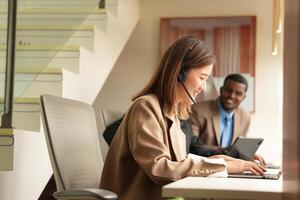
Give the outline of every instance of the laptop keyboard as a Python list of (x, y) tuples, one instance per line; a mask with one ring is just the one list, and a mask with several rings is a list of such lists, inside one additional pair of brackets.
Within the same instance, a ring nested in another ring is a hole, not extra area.
[(264, 173), (263, 177), (267, 179), (279, 179), (279, 178), (281, 174), (281, 170), (279, 169), (272, 169), (268, 168), (265, 170), (268, 170)]
[(246, 171), (242, 173), (238, 174), (229, 174), (228, 177), (235, 178), (249, 178), (266, 179), (271, 179), (276, 180), (280, 178), (281, 173), (281, 169), (267, 169), (269, 168), (265, 169), (268, 170), (263, 174), (265, 175), (257, 175), (253, 174), (251, 171)]

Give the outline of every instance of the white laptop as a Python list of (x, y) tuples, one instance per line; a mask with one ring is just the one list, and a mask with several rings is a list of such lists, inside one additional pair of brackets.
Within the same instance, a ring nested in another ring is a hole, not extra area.
[(275, 180), (280, 178), (281, 173), (281, 169), (279, 168), (266, 168), (266, 173), (265, 171), (263, 175), (256, 175), (249, 171), (246, 171), (242, 173), (236, 174), (228, 174), (228, 177), (231, 178), (250, 178), (267, 179), (275, 179)]

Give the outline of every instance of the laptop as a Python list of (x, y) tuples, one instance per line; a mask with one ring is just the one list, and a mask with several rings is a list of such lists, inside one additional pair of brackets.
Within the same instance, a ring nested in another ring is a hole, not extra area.
[[(245, 160), (252, 160), (252, 158), (255, 153), (262, 143), (263, 142), (263, 138), (254, 138), (238, 137), (233, 144), (229, 151), (228, 155), (236, 157), (237, 156)], [(236, 174), (229, 174), (228, 177), (237, 178), (249, 178), (270, 179), (279, 179), (279, 178), (281, 174), (281, 170), (280, 166), (272, 165), (267, 165), (266, 167), (265, 165), (266, 172), (262, 175), (256, 175), (249, 171), (246, 171), (242, 173)]]
[(238, 157), (245, 160), (252, 160), (252, 158), (255, 153), (262, 143), (263, 142), (263, 138), (251, 138), (245, 137), (239, 136), (241, 137), (238, 137), (230, 148), (230, 149), (227, 155), (233, 157)]
[(228, 177), (231, 178), (248, 178), (265, 179), (272, 179), (276, 180), (280, 178), (281, 173), (281, 169), (279, 168), (265, 168), (266, 170), (263, 175), (256, 175), (249, 171), (246, 171), (242, 173), (234, 174), (228, 174)]

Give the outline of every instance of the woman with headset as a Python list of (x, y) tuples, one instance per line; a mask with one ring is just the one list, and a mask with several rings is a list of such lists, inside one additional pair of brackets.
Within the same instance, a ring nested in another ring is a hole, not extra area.
[(145, 200), (150, 199), (161, 199), (161, 187), (165, 184), (189, 176), (207, 176), (213, 174), (217, 174), (221, 172), (236, 173), (247, 170), (257, 174), (263, 174), (263, 168), (252, 162), (235, 159), (224, 156), (219, 156), (219, 164), (209, 163), (209, 159), (197, 160), (187, 157), (186, 151), (185, 136), (180, 127), (179, 119), (186, 119), (196, 96), (206, 88), (206, 81), (212, 71), (215, 59), (210, 50), (203, 42), (193, 37), (185, 37), (178, 40), (167, 50), (162, 58), (158, 69), (146, 87), (133, 98), (133, 104), (126, 114), (110, 146), (103, 169), (100, 187), (114, 192), (118, 194), (118, 199), (141, 199)]

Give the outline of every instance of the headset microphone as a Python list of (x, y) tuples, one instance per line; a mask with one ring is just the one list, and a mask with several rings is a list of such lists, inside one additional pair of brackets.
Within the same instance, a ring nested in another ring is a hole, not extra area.
[(199, 44), (198, 41), (194, 41), (190, 47), (189, 46), (188, 50), (183, 57), (183, 60), (181, 64), (180, 69), (178, 76), (178, 80), (182, 85), (186, 93), (191, 100), (194, 104), (196, 103), (194, 99), (193, 99), (191, 95), (188, 91), (184, 84), (185, 79), (186, 81), (185, 65), (187, 63), (185, 63), (190, 53), (194, 47), (195, 45)]
[(184, 84), (181, 76), (179, 75), (178, 79), (179, 81), (182, 85), (186, 93), (194, 104), (196, 104), (195, 100), (193, 99), (191, 95), (188, 91)]

